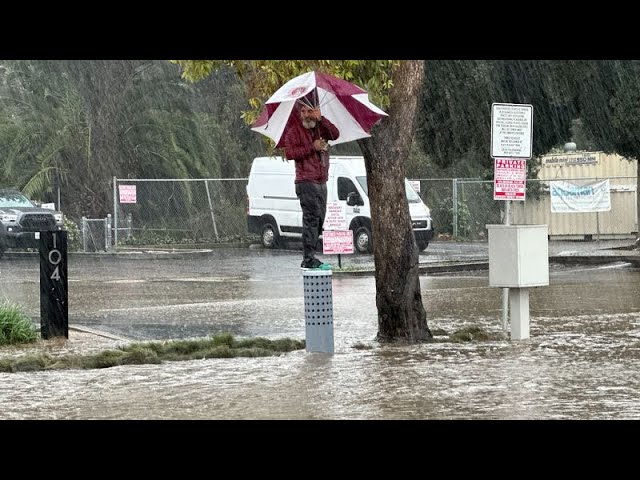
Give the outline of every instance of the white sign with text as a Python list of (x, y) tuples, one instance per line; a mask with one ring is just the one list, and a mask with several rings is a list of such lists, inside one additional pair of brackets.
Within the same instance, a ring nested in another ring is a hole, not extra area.
[(527, 159), (532, 157), (532, 137), (533, 133), (532, 124), (532, 117), (533, 109), (532, 105), (524, 104), (515, 104), (493, 103), (491, 117), (491, 157), (496, 158), (523, 158)]
[(323, 226), (324, 230), (347, 230), (346, 219), (346, 205), (344, 202), (336, 201), (326, 203), (327, 204), (325, 220)]

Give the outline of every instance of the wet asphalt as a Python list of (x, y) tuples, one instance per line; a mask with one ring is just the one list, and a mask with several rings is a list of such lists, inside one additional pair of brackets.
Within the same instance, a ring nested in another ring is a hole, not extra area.
[[(280, 337), (284, 335), (299, 336), (300, 331), (294, 319), (303, 319), (303, 291), (300, 265), (301, 251), (294, 245), (285, 250), (266, 250), (257, 245), (207, 250), (129, 250), (116, 253), (70, 253), (68, 259), (68, 276), (69, 326), (134, 340), (150, 340), (207, 336), (224, 331), (240, 336)], [(472, 301), (482, 305), (484, 298), (498, 297), (498, 290), (487, 285), (488, 247), (487, 242), (433, 242), (420, 256), (421, 274), (425, 298), (434, 286), (426, 277), (443, 276), (436, 289), (453, 293), (470, 277), (485, 290)], [(580, 266), (596, 263), (638, 262), (638, 250), (630, 250), (633, 240), (626, 239), (601, 242), (549, 242), (550, 274), (572, 268), (586, 286), (590, 282), (588, 273), (580, 276)], [(39, 261), (36, 254), (10, 251), (0, 262), (0, 296), (22, 306), (36, 321), (40, 321)], [(369, 311), (375, 295), (373, 255), (343, 255), (339, 258), (320, 255), (321, 259), (334, 264), (333, 281), (334, 295), (344, 297), (356, 310)], [(450, 297), (449, 304), (458, 305), (457, 299)], [(446, 310), (447, 306), (440, 301), (438, 308)]]

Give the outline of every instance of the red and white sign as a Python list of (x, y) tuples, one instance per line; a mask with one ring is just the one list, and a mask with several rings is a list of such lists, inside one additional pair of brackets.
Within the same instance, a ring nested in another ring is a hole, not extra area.
[(494, 200), (517, 200), (524, 201), (526, 190), (526, 160), (522, 159), (504, 158), (494, 158)]
[(120, 203), (136, 203), (136, 185), (119, 185), (119, 197)]
[(322, 235), (323, 237), (323, 254), (354, 254), (353, 241), (353, 232), (349, 230), (340, 231), (336, 230), (330, 231), (325, 230)]

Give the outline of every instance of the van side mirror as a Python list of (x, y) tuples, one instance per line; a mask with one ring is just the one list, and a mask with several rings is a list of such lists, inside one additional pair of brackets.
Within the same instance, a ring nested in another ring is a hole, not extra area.
[(347, 196), (347, 205), (350, 206), (364, 205), (364, 203), (360, 196), (357, 192), (349, 192)]

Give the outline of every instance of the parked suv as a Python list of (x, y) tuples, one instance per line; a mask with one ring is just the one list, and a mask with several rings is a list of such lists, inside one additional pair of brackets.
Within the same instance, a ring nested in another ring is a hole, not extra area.
[(63, 229), (63, 213), (37, 206), (18, 190), (8, 189), (0, 189), (0, 258), (7, 248), (38, 248), (39, 232), (44, 231), (54, 231)]

